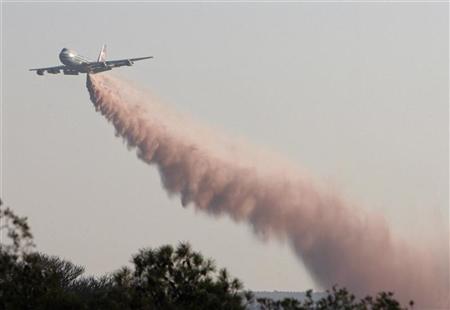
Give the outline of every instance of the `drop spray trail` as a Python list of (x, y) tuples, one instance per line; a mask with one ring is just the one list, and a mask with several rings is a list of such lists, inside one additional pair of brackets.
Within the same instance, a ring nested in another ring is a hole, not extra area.
[(164, 187), (171, 194), (179, 194), (183, 205), (191, 203), (197, 208), (211, 214), (219, 215), (224, 214), (239, 222), (247, 222), (252, 226), (256, 234), (268, 237), (274, 236), (288, 240), (298, 257), (303, 261), (317, 283), (325, 288), (337, 284), (348, 287), (351, 291), (361, 295), (390, 290), (404, 300), (413, 299), (427, 306), (435, 306), (448, 301), (448, 266), (442, 266), (442, 257), (437, 258), (429, 253), (407, 245), (394, 238), (383, 218), (365, 213), (346, 202), (337, 195), (315, 186), (307, 177), (283, 168), (284, 163), (265, 165), (251, 160), (253, 156), (241, 156), (245, 151), (239, 152), (239, 146), (226, 146), (211, 139), (204, 132), (183, 125), (175, 115), (153, 100), (146, 94), (118, 79), (107, 75), (88, 76), (87, 85), (93, 105), (113, 124), (118, 135), (124, 138), (130, 147), (135, 147), (139, 158), (158, 167)]

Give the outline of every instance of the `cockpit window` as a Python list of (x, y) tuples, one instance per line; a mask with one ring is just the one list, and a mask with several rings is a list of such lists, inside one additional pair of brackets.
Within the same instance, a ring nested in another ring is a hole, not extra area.
[(67, 48), (64, 48), (63, 47), (62, 52), (66, 54), (75, 55), (76, 53), (75, 51)]

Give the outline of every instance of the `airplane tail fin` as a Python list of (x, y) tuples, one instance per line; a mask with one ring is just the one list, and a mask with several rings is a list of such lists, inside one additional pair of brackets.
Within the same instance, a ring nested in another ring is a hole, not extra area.
[(106, 46), (105, 43), (102, 47), (97, 60), (98, 62), (102, 62), (106, 61)]

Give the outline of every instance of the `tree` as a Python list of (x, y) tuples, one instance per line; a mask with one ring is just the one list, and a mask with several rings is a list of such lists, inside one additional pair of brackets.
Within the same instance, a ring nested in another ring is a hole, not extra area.
[(180, 243), (176, 249), (168, 244), (157, 249), (143, 249), (133, 257), (134, 270), (124, 268), (112, 275), (114, 289), (121, 293), (121, 301), (125, 300), (130, 308), (182, 309), (244, 309), (243, 302), (248, 295), (243, 294), (241, 282), (237, 279), (231, 279), (226, 269), (221, 269), (217, 274), (213, 261), (209, 259), (204, 259), (200, 253), (193, 251), (188, 243)]
[(408, 306), (402, 306), (398, 301), (394, 299), (394, 294), (391, 292), (381, 292), (374, 298), (370, 296), (367, 296), (361, 299), (358, 299), (346, 289), (333, 286), (332, 291), (326, 290), (326, 296), (314, 301), (312, 294), (312, 290), (307, 291), (305, 300), (301, 301), (291, 298), (287, 298), (280, 301), (276, 301), (265, 298), (257, 299), (261, 309), (266, 310), (341, 310), (403, 310), (412, 309), (414, 303), (411, 301)]
[(1, 232), (6, 234), (7, 238), (0, 243), (0, 309), (205, 309), (244, 309), (243, 301), (252, 294), (242, 291), (242, 284), (238, 279), (230, 277), (226, 269), (217, 271), (212, 259), (206, 259), (198, 252), (193, 251), (188, 243), (180, 243), (176, 249), (169, 245), (154, 249), (141, 249), (132, 259), (133, 269), (124, 267), (113, 273), (99, 278), (83, 276), (84, 268), (57, 257), (31, 251), (34, 247), (33, 238), (25, 217), (19, 217), (9, 208), (0, 208)]
[(8, 238), (2, 238), (0, 244), (0, 309), (103, 309), (113, 310), (132, 309), (166, 309), (170, 310), (211, 309), (244, 309), (250, 305), (269, 310), (323, 310), (327, 309), (340, 310), (354, 309), (363, 310), (402, 310), (407, 308), (400, 305), (392, 292), (382, 292), (374, 297), (368, 296), (360, 300), (343, 288), (333, 287), (326, 296), (318, 300), (313, 300), (312, 291), (308, 291), (304, 301), (289, 298), (279, 301), (261, 298), (255, 302), (253, 292), (244, 291), (241, 281), (231, 277), (226, 269), (217, 270), (213, 261), (203, 257), (201, 253), (193, 251), (189, 243), (181, 243), (175, 248), (167, 244), (156, 249), (149, 248), (140, 250), (132, 259), (132, 268), (124, 267), (110, 274), (97, 278), (83, 276), (84, 268), (62, 259), (33, 251), (34, 247), (33, 238), (26, 217), (19, 217), (9, 208), (3, 208), (0, 199), (0, 233)]
[[(0, 198), (0, 237), (1, 235), (0, 251), (8, 253), (12, 256), (17, 259), (24, 254), (34, 247), (33, 238), (30, 228), (27, 222), (27, 218), (17, 216), (9, 207), (3, 208), (3, 203)], [(9, 242), (4, 240), (4, 233), (6, 233), (6, 236), (9, 240)]]

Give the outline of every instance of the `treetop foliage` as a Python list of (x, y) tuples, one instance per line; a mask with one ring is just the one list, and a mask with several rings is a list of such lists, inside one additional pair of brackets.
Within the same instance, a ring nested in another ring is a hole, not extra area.
[[(318, 300), (313, 300), (312, 291), (308, 291), (304, 301), (288, 298), (279, 301), (263, 298), (255, 300), (253, 292), (244, 290), (242, 282), (236, 278), (232, 278), (226, 269), (217, 269), (212, 259), (204, 258), (201, 253), (194, 251), (188, 243), (182, 242), (175, 248), (170, 245), (165, 245), (158, 248), (147, 248), (139, 250), (131, 259), (132, 267), (123, 267), (116, 271), (101, 277), (84, 276), (84, 268), (57, 257), (33, 251), (34, 247), (33, 238), (26, 217), (19, 217), (9, 208), (3, 208), (0, 199), (0, 231), (2, 238), (0, 244), (0, 310), (7, 309), (155, 309), (179, 310), (184, 309), (219, 309), (316, 310), (334, 309), (383, 310), (401, 310), (407, 308), (400, 305), (391, 292), (382, 292), (374, 297), (368, 296), (359, 300), (344, 288), (333, 287), (324, 297)], [(9, 240), (4, 240), (4, 232)]]

